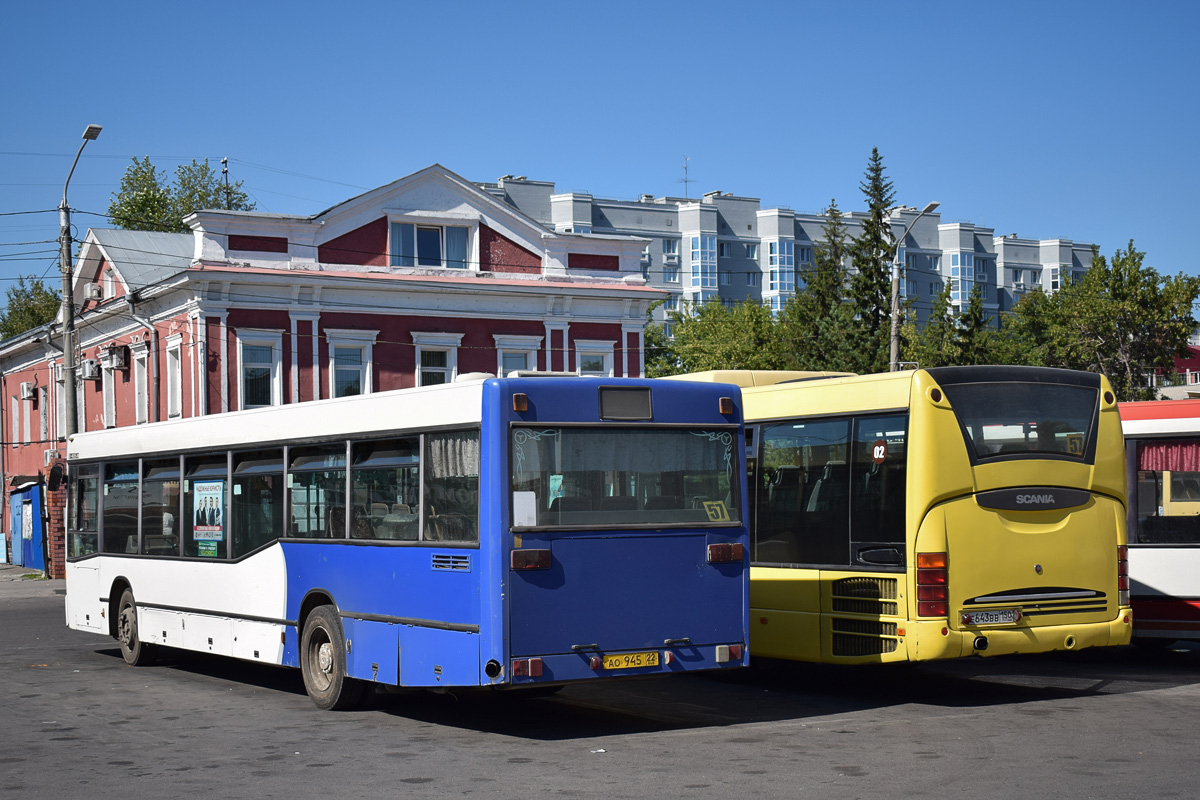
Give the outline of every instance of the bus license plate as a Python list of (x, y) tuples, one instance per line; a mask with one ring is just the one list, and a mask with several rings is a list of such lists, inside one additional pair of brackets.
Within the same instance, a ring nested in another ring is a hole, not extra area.
[(1011, 624), (1016, 623), (1019, 619), (1019, 612), (1015, 609), (1004, 610), (984, 611), (971, 612), (971, 625), (979, 625)]
[(643, 652), (608, 655), (603, 656), (603, 669), (612, 670), (659, 666), (659, 655), (658, 651)]

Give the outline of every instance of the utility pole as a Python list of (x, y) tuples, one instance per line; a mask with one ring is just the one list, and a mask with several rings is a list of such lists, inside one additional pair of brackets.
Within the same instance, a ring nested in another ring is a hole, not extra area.
[(62, 275), (62, 285), (61, 312), (63, 320), (62, 338), (63, 362), (63, 381), (65, 428), (63, 435), (64, 440), (77, 432), (78, 422), (77, 417), (76, 372), (74, 353), (74, 312), (73, 301), (70, 209), (67, 200), (67, 190), (74, 170), (87, 142), (97, 139), (102, 129), (100, 125), (87, 125), (82, 136), (83, 140), (73, 162), (65, 183), (62, 200), (59, 207), (60, 217), (60, 267)]
[(232, 210), (231, 193), (229, 182), (228, 169), (227, 164), (228, 160), (227, 157), (223, 157), (220, 161), (222, 168), (222, 173), (224, 177), (226, 205), (226, 210)]
[[(899, 352), (899, 282), (901, 278), (900, 250), (909, 232), (921, 217), (939, 208), (940, 202), (935, 201), (927, 204), (905, 228), (899, 238), (895, 240), (895, 245), (892, 262), (891, 277), (890, 341), (889, 356), (889, 371), (900, 371)], [(887, 216), (890, 229), (890, 209)]]

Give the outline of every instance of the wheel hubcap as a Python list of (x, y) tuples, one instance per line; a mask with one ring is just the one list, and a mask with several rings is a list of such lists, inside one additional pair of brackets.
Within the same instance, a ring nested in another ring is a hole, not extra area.
[(133, 610), (130, 608), (126, 608), (121, 611), (119, 629), (120, 641), (127, 646), (131, 646), (133, 639), (134, 623)]
[(317, 656), (318, 665), (321, 672), (327, 675), (331, 674), (333, 666), (333, 649), (331, 643), (326, 642), (319, 645)]

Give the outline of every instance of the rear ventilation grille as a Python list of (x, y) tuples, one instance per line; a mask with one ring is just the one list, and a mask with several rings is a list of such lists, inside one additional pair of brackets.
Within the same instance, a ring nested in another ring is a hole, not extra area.
[(441, 570), (467, 572), (471, 571), (470, 555), (464, 554), (432, 554), (432, 570)]
[(898, 590), (898, 580), (893, 578), (863, 577), (836, 579), (832, 584), (832, 592), (831, 605), (834, 612), (884, 616), (894, 616), (898, 614), (897, 594)]
[(898, 647), (898, 641), (894, 639), (876, 638), (846, 634), (834, 633), (832, 637), (832, 655), (837, 656), (872, 656), (895, 652)]

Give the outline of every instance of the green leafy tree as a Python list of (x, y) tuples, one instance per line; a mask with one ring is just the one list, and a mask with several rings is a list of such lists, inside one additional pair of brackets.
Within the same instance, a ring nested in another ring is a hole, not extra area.
[(877, 148), (873, 148), (860, 189), (867, 200), (868, 212), (858, 236), (853, 239), (849, 249), (854, 270), (850, 285), (850, 300), (853, 304), (858, 322), (854, 350), (857, 362), (852, 369), (858, 372), (885, 372), (889, 367), (891, 292), (891, 258), (895, 248), (887, 213), (892, 206), (895, 195), (892, 182), (886, 178), (883, 161)]
[(677, 363), (677, 373), (721, 369), (780, 369), (787, 359), (784, 346), (780, 341), (771, 311), (758, 303), (746, 302), (727, 309), (720, 301), (714, 300), (703, 305), (672, 313), (673, 342), (672, 351)]
[(664, 325), (653, 322), (653, 311), (665, 302), (661, 300), (651, 304), (647, 312), (647, 322), (643, 331), (644, 370), (646, 377), (654, 378), (677, 374), (682, 371), (674, 352), (673, 343), (664, 330)]
[(1057, 325), (1052, 337), (1053, 351), (1068, 366), (1106, 374), (1120, 400), (1155, 399), (1158, 390), (1148, 386), (1147, 375), (1155, 371), (1166, 376), (1174, 376), (1174, 357), (1187, 355), (1187, 342), (1197, 323), (1191, 312), (1200, 290), (1200, 277), (1179, 275), (1168, 279), (1144, 264), (1145, 253), (1136, 249), (1131, 239), (1126, 250), (1117, 249), (1110, 262), (1094, 247), (1092, 265), (1079, 282), (1066, 284), (1053, 296), (1058, 306)]
[(981, 287), (976, 284), (970, 295), (967, 307), (958, 315), (955, 333), (955, 340), (958, 353), (956, 363), (963, 365), (978, 365), (992, 363), (994, 359), (992, 352), (995, 334), (985, 312)]
[(823, 240), (814, 244), (814, 257), (811, 265), (802, 266), (798, 276), (796, 295), (784, 306), (777, 320), (780, 336), (788, 352), (786, 368), (818, 370), (844, 370), (849, 348), (848, 337), (853, 326), (853, 311), (845, 304), (847, 230), (836, 200), (832, 200), (825, 212), (827, 217)]
[(44, 324), (54, 319), (61, 305), (61, 295), (49, 290), (41, 281), (30, 276), (21, 276), (6, 290), (6, 307), (0, 311), (0, 339), (6, 339), (20, 334)]
[(146, 157), (140, 160), (134, 158), (122, 178), (120, 188), (109, 204), (108, 215), (117, 227), (129, 230), (144, 230), (170, 232), (186, 232), (190, 229), (182, 222), (184, 217), (196, 210), (219, 208), (238, 210), (254, 210), (255, 206), (243, 189), (241, 181), (233, 182), (226, 188), (220, 172), (209, 166), (207, 159), (178, 167), (173, 181), (169, 185), (165, 176)]
[(918, 328), (916, 318), (907, 317), (901, 328), (902, 360), (917, 363), (921, 368), (945, 366), (956, 364), (959, 354), (957, 335), (958, 324), (950, 302), (951, 285), (947, 284), (935, 299), (929, 316), (924, 326)]

